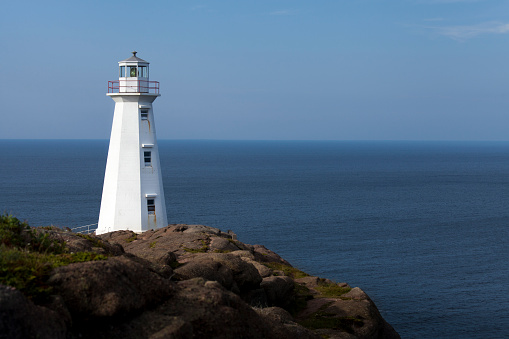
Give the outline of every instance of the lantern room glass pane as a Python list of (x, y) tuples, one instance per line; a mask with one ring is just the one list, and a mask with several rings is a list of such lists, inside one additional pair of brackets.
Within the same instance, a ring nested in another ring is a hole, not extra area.
[(144, 78), (148, 77), (148, 67), (144, 66), (139, 66), (138, 69), (138, 73), (139, 75), (137, 76), (141, 77), (145, 77)]
[(125, 66), (120, 66), (119, 77), (125, 77)]
[(137, 77), (137, 67), (135, 66), (129, 66), (129, 77)]

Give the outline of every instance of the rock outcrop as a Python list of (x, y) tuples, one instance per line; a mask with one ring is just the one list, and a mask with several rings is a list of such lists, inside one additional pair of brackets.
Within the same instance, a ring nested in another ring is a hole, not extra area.
[(52, 268), (43, 280), (51, 295), (45, 298), (35, 298), (14, 288), (0, 285), (0, 338), (263, 338), (399, 338), (398, 334), (382, 317), (373, 302), (362, 290), (317, 277), (312, 277), (294, 268), (285, 260), (275, 253), (262, 246), (245, 244), (237, 240), (235, 234), (200, 225), (171, 225), (165, 228), (138, 234), (128, 231), (119, 231), (97, 236), (84, 236), (53, 228), (37, 229), (50, 239), (64, 243), (68, 253), (88, 252), (97, 254), (100, 260), (77, 262)]

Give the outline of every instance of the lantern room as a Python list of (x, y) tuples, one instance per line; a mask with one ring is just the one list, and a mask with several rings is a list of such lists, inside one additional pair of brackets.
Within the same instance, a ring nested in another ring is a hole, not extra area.
[(146, 61), (136, 56), (137, 52), (134, 51), (132, 56), (122, 61), (119, 61), (119, 81), (109, 81), (108, 86), (108, 93), (150, 93), (159, 94), (159, 83), (157, 82), (149, 81), (149, 62)]
[(149, 77), (148, 74), (149, 63), (142, 59), (136, 56), (137, 52), (135, 51), (131, 53), (134, 55), (125, 60), (119, 62), (119, 79), (126, 78), (142, 78), (147, 81)]

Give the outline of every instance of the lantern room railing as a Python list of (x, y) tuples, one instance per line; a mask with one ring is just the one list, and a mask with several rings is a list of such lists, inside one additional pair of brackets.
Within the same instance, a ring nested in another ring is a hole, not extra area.
[(113, 81), (108, 81), (108, 93), (140, 93), (159, 94), (159, 81), (135, 80), (115, 80)]

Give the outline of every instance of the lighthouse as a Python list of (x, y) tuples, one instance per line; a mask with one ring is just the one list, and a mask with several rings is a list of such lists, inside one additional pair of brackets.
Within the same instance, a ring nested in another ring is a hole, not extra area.
[(129, 230), (139, 233), (149, 230), (167, 226), (168, 224), (156, 134), (154, 115), (152, 104), (159, 95), (159, 81), (149, 81), (149, 62), (136, 56), (137, 52), (132, 52), (132, 56), (125, 60), (119, 62), (119, 79), (108, 83), (108, 96), (114, 100), (115, 106), (107, 160), (99, 218), (96, 235), (119, 230)]

